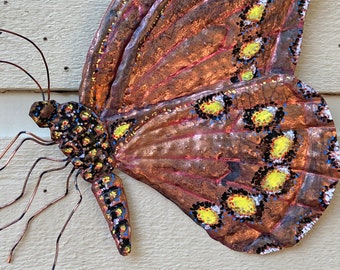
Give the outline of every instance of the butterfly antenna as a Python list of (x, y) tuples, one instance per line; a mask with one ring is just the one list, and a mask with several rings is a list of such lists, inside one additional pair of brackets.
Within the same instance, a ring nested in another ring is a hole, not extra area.
[[(48, 100), (50, 100), (50, 77), (49, 70), (46, 59), (42, 51), (41, 50), (33, 41), (26, 37), (17, 33), (8, 30), (2, 29), (0, 27), (0, 34), (3, 32), (16, 36), (25, 40), (32, 44), (37, 50), (41, 56), (45, 67), (47, 78), (47, 84), (48, 96)], [(44, 94), (41, 87), (40, 87), (43, 98), (44, 101), (45, 99)], [(25, 73), (27, 74), (26, 71)]]
[[(34, 199), (40, 184), (43, 176), (46, 174), (50, 172), (57, 171), (61, 170), (67, 167), (69, 163), (69, 161), (67, 161), (67, 158), (59, 160), (57, 159), (44, 158), (42, 157), (38, 159), (48, 159), (57, 162), (67, 162), (62, 166), (57, 168), (49, 169), (51, 170), (46, 170), (40, 174), (40, 175), (36, 184), (29, 200), (24, 210), (20, 216), (14, 220), (0, 228), (0, 231), (5, 229), (20, 221), (26, 214), (30, 207)], [(29, 176), (32, 170), (32, 166), (29, 174)]]
[(27, 75), (35, 82), (39, 89), (42, 94), (43, 100), (45, 100), (45, 98), (43, 90), (41, 86), (37, 80), (26, 70), (22, 67), (12, 62), (1, 60), (0, 59), (0, 63), (4, 63), (10, 65), (11, 65), (21, 70), (22, 71)]
[[(72, 210), (69, 216), (63, 226), (57, 238), (56, 242), (56, 246), (55, 255), (52, 267), (52, 270), (55, 270), (56, 265), (59, 253), (59, 243), (62, 235), (71, 219), (74, 214), (81, 203), (82, 201), (82, 194), (78, 186), (78, 182), (77, 179), (80, 173), (80, 171), (79, 170), (75, 176), (74, 183), (75, 188), (79, 194), (79, 199), (77, 203)], [(74, 172), (74, 169), (73, 170)]]
[(7, 261), (9, 263), (12, 261), (13, 255), (16, 248), (24, 237), (25, 236), (30, 224), (33, 220), (36, 217), (47, 209), (51, 206), (55, 204), (60, 201), (68, 195), (70, 179), (74, 171), (74, 169), (72, 169), (67, 178), (65, 190), (64, 194), (55, 199), (46, 205), (31, 216), (27, 222), (23, 232), (22, 233), (19, 238), (10, 251)]

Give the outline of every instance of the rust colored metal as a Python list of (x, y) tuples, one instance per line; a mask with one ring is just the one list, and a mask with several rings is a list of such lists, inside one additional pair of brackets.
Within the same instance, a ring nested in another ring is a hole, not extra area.
[(118, 168), (153, 187), (174, 202), (197, 223), (207, 230), (210, 236), (235, 250), (263, 254), (296, 244), (315, 223), (327, 206), (339, 177), (339, 152), (334, 125), (325, 102), (319, 94), (293, 76), (300, 50), (303, 22), (309, 1), (240, 1), (128, 1), (116, 1), (110, 6), (92, 43), (83, 72), (84, 77), (79, 91), (81, 103), (93, 109), (109, 127)]

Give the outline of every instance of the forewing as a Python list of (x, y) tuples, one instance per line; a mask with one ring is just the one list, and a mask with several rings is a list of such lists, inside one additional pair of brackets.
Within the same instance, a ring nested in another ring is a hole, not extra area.
[(83, 70), (82, 80), (79, 91), (80, 102), (91, 109), (100, 114), (110, 93), (110, 88), (116, 76), (118, 77), (117, 73), (127, 72), (123, 70), (118, 71), (120, 65), (127, 60), (123, 55), (126, 48), (135, 32), (139, 32), (138, 28), (142, 20), (146, 15), (155, 1), (153, 0), (134, 0), (132, 1), (119, 0), (112, 1), (103, 17), (97, 33), (95, 35), (89, 50)]
[(266, 253), (296, 244), (314, 224), (328, 205), (339, 177), (339, 152), (334, 125), (325, 102), (315, 91), (298, 80), (289, 76), (278, 75), (255, 80), (251, 82), (207, 91), (148, 108), (141, 112), (135, 111), (111, 123), (111, 134), (115, 137), (117, 166), (131, 176), (150, 185), (174, 202), (197, 223), (207, 230), (210, 236), (235, 250), (253, 253)]
[(114, 1), (110, 6), (90, 49), (84, 69), (83, 80), (80, 90), (80, 99), (83, 104), (102, 114), (102, 119), (121, 113), (125, 113), (135, 109), (199, 92), (204, 89), (215, 88), (219, 83), (228, 84), (244, 81), (274, 73), (293, 74), (298, 56), (304, 16), (308, 1), (266, 0), (212, 1), (187, 1)]

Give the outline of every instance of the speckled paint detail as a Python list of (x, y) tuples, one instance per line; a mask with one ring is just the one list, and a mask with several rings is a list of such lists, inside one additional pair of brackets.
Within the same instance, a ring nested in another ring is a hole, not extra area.
[(252, 182), (257, 188), (257, 189), (261, 190), (266, 193), (272, 195), (287, 193), (289, 189), (293, 187), (294, 183), (294, 179), (298, 176), (297, 173), (293, 172), (287, 164), (283, 166), (269, 166), (261, 167), (254, 175)]
[(259, 132), (263, 130), (268, 130), (272, 126), (278, 126), (283, 119), (284, 115), (284, 110), (282, 107), (278, 107), (274, 104), (270, 104), (269, 106), (262, 104), (261, 105), (257, 105), (253, 108), (249, 109), (246, 109), (244, 114), (243, 116), (243, 120), (245, 124), (245, 127), (250, 129), (251, 130), (255, 130)]
[(262, 213), (264, 205), (263, 206), (264, 195), (257, 193), (251, 193), (244, 189), (229, 188), (229, 189), (221, 195), (221, 200), (225, 208), (228, 212), (228, 214), (236, 220), (240, 220), (241, 222), (248, 221), (260, 220)]
[(104, 215), (108, 222), (111, 233), (116, 242), (116, 244), (119, 250), (120, 254), (124, 255), (128, 255), (131, 251), (130, 232), (130, 227), (128, 217), (128, 211), (126, 198), (124, 193), (121, 179), (113, 174), (104, 175), (95, 181), (92, 185), (92, 190), (95, 195)]
[(85, 180), (92, 182), (96, 177), (104, 172), (109, 172), (113, 170), (115, 164), (112, 155), (113, 151), (109, 143), (109, 138), (105, 126), (91, 110), (78, 103), (71, 102), (60, 105), (54, 101), (37, 102), (32, 105), (30, 112), (30, 116), (37, 122), (41, 121), (41, 116), (48, 107), (53, 104), (54, 111), (48, 112), (52, 115), (47, 119), (43, 119), (44, 122), (48, 122), (47, 126), (51, 129), (51, 138), (57, 142), (61, 150), (66, 156), (70, 157), (72, 162), (75, 167), (80, 169), (81, 173)]
[(201, 118), (205, 119), (209, 118), (215, 120), (220, 120), (226, 113), (227, 115), (228, 110), (232, 103), (231, 98), (226, 95), (222, 93), (214, 95), (210, 95), (198, 100), (197, 101), (194, 107), (197, 113)]
[(190, 214), (197, 223), (207, 230), (212, 229), (220, 228), (223, 225), (222, 222), (223, 209), (221, 205), (217, 205), (209, 202), (198, 202), (192, 206)]

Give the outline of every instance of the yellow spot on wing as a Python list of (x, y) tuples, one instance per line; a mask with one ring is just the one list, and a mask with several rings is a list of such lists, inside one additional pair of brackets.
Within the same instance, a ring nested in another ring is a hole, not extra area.
[(131, 124), (129, 123), (124, 123), (120, 125), (115, 128), (113, 132), (113, 137), (114, 139), (118, 139), (122, 137), (127, 133), (129, 128), (130, 128)]
[(232, 194), (227, 200), (227, 206), (231, 209), (238, 215), (243, 216), (247, 216), (254, 215), (256, 212), (256, 204), (254, 199), (248, 196), (241, 194)]
[(197, 211), (197, 217), (201, 222), (206, 224), (209, 225), (213, 225), (218, 224), (219, 220), (218, 214), (213, 210), (214, 209), (204, 207), (200, 207)]
[(267, 174), (262, 184), (262, 188), (267, 191), (272, 192), (279, 192), (286, 181), (288, 176), (285, 172), (278, 170), (275, 169)]
[(265, 6), (263, 5), (255, 5), (249, 10), (246, 16), (246, 19), (253, 22), (259, 22), (261, 19), (263, 15), (264, 9), (265, 11)]
[(200, 105), (200, 109), (201, 109), (203, 113), (208, 114), (214, 115), (216, 116), (220, 114), (223, 111), (224, 107), (221, 101), (217, 100), (212, 100), (214, 101), (209, 101), (205, 102)]
[(254, 75), (252, 70), (248, 70), (244, 71), (241, 75), (242, 80), (244, 81), (248, 81), (252, 79), (253, 79)]
[(245, 44), (241, 47), (240, 56), (242, 58), (246, 60), (247, 60), (253, 57), (260, 51), (262, 43), (260, 38), (256, 40)]
[(271, 157), (274, 159), (279, 159), (284, 157), (290, 149), (292, 145), (292, 139), (289, 138), (283, 135), (274, 139), (272, 143), (272, 147), (270, 153)]
[(256, 127), (262, 126), (266, 126), (270, 124), (273, 121), (274, 117), (273, 113), (268, 110), (263, 110), (261, 111), (257, 111), (253, 114), (252, 119), (253, 122)]

